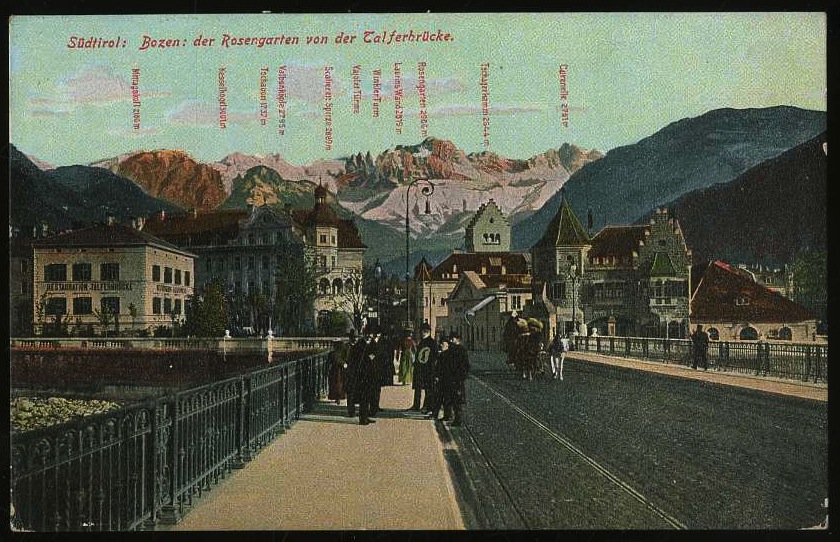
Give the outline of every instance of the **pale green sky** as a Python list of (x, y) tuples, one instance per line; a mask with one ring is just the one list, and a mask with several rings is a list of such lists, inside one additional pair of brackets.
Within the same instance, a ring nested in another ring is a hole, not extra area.
[[(24, 152), (55, 165), (83, 164), (137, 150), (182, 149), (201, 161), (216, 161), (231, 153), (279, 154), (296, 165), (368, 150), (377, 153), (400, 144), (421, 142), (416, 63), (425, 62), (428, 135), (449, 140), (468, 153), (488, 150), (513, 158), (527, 158), (566, 142), (604, 151), (640, 140), (672, 122), (723, 107), (743, 108), (788, 105), (817, 110), (826, 110), (826, 18), (822, 13), (647, 14), (478, 14), (442, 14), (81, 16), (13, 17), (10, 24), (10, 141)], [(451, 33), (452, 42), (397, 44), (363, 43), (364, 30), (407, 32), (411, 30)], [(224, 33), (239, 37), (284, 35), (300, 37), (298, 45), (220, 46)], [(324, 66), (333, 66), (332, 150), (325, 149)], [(483, 146), (480, 64), (489, 62), (489, 147)], [(395, 62), (402, 62), (404, 125), (397, 135), (393, 95)], [(286, 134), (278, 135), (277, 72), (280, 65), (286, 65)], [(68, 48), (72, 36), (124, 41), (124, 48)], [(559, 65), (567, 65), (569, 126), (562, 126)], [(227, 128), (219, 128), (219, 67), (226, 67)], [(132, 68), (139, 68), (140, 130), (134, 129), (131, 84)], [(382, 70), (382, 99), (379, 118), (372, 118), (371, 94), (375, 69)], [(352, 114), (352, 66), (361, 65), (362, 97), (359, 114)], [(268, 67), (266, 126), (259, 123), (260, 67)], [(185, 46), (140, 50), (143, 36), (181, 40)], [(340, 32), (357, 35), (353, 43), (336, 45), (333, 38)], [(193, 47), (197, 36), (216, 38), (213, 46)], [(306, 36), (327, 36), (326, 45), (306, 44)]]

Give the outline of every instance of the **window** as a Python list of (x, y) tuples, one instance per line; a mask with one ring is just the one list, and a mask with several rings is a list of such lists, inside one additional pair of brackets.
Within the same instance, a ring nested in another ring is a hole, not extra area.
[(67, 275), (67, 264), (46, 264), (44, 271), (44, 280), (51, 282), (61, 282), (66, 281)]
[(336, 256), (332, 256), (331, 259), (331, 265), (334, 269), (337, 265), (337, 258)]
[(186, 286), (190, 286), (191, 276), (191, 275), (190, 271), (185, 271), (184, 274), (184, 285)]
[(270, 244), (269, 243), (269, 236), (267, 233), (263, 233), (261, 237), (261, 244), (266, 245)]
[(248, 284), (248, 290), (246, 293), (250, 294), (251, 293), (256, 293), (255, 289), (255, 285), (254, 281), (249, 281)]
[(238, 255), (234, 257), (234, 270), (238, 271), (241, 270), (241, 256)]
[(320, 244), (325, 245), (327, 244), (327, 235), (325, 234), (321, 234), (319, 238), (320, 240)]
[(90, 263), (75, 263), (72, 267), (72, 281), (90, 281), (92, 276)]
[(170, 298), (166, 298), (164, 299), (164, 303), (163, 310), (164, 314), (170, 314), (172, 311), (172, 299)]
[(750, 299), (748, 295), (746, 294), (741, 294), (736, 298), (735, 303), (738, 306), (746, 306), (750, 304)]
[(253, 233), (252, 233), (248, 235), (248, 242), (247, 240), (248, 245), (254, 245), (255, 243), (255, 237)]
[(512, 309), (514, 309), (518, 310), (522, 308), (521, 301), (521, 296), (519, 295), (515, 295), (511, 296), (511, 305)]
[(87, 315), (92, 314), (92, 298), (88, 297), (83, 297), (79, 298), (73, 298), (73, 314), (78, 315)]
[(160, 282), (161, 278), (161, 269), (159, 265), (153, 265), (152, 268), (152, 280), (156, 282)]
[(60, 297), (55, 297), (53, 298), (48, 298), (46, 301), (44, 311), (46, 315), (62, 315), (66, 314), (66, 298)]
[(173, 271), (171, 267), (164, 267), (164, 283), (167, 284), (172, 284), (173, 280)]
[(153, 297), (152, 302), (152, 313), (155, 314), (161, 314), (161, 298), (157, 297)]
[(551, 284), (551, 299), (561, 300), (566, 297), (566, 282), (555, 282)]
[(269, 260), (269, 256), (265, 255), (263, 255), (261, 259), (262, 267), (263, 270), (268, 270), (270, 266)]
[(109, 310), (111, 314), (115, 315), (120, 314), (120, 297), (102, 297), (100, 302), (101, 310)]
[(102, 263), (100, 266), (100, 280), (105, 281), (120, 281), (120, 263)]
[(180, 269), (175, 269), (174, 274), (174, 284), (179, 285), (181, 284), (182, 280), (182, 273)]
[(252, 255), (248, 257), (248, 270), (253, 270), (255, 267), (255, 257)]
[(173, 313), (179, 315), (182, 313), (182, 300), (180, 299), (175, 299), (174, 302), (174, 306)]
[(331, 236), (331, 242), (334, 246), (336, 243), (336, 238), (333, 234), (333, 236)]

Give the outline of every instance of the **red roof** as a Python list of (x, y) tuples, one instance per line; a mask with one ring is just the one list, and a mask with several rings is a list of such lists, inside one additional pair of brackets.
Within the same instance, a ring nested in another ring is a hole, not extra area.
[(165, 249), (195, 256), (190, 253), (169, 242), (134, 228), (118, 224), (101, 224), (54, 235), (46, 238), (34, 240), (32, 246), (38, 248), (67, 247), (115, 247), (138, 246), (157, 246)]
[[(453, 253), (432, 269), (431, 278), (436, 281), (445, 280), (457, 280), (459, 273), (466, 271), (473, 271), (481, 275), (490, 274), (501, 274), (502, 265), (505, 269), (505, 274), (526, 274), (528, 270), (528, 260), (527, 255), (520, 253), (498, 252), (483, 252), (479, 253)], [(483, 268), (485, 272), (481, 273)]]
[(691, 318), (699, 321), (773, 323), (784, 323), (799, 322), (816, 319), (815, 315), (803, 306), (756, 282), (737, 269), (722, 261), (715, 261), (692, 266), (692, 285)]
[(182, 246), (197, 245), (224, 245), (238, 236), (242, 222), (248, 217), (249, 211), (241, 209), (232, 209), (193, 214), (167, 215), (163, 218), (158, 215), (147, 220), (143, 226), (143, 230)]

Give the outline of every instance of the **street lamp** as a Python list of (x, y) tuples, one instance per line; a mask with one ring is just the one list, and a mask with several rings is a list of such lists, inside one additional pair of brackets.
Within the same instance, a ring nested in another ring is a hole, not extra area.
[(374, 272), (376, 283), (376, 300), (377, 322), (381, 328), (382, 316), (381, 290), (380, 283), (382, 275), (382, 269), (378, 257), (375, 264)]
[(435, 185), (425, 178), (418, 178), (408, 184), (406, 192), (405, 236), (405, 269), (406, 291), (406, 308), (407, 326), (411, 326), (411, 315), (409, 299), (410, 299), (410, 292), (409, 283), (410, 279), (409, 264), (410, 249), (409, 244), (410, 235), (409, 222), (409, 197), (411, 188), (422, 182), (421, 194), (426, 197), (425, 206), (425, 214), (431, 214), (429, 200), (430, 196), (434, 193)]
[(571, 263), (569, 270), (569, 277), (572, 283), (572, 298), (573, 312), (572, 310), (573, 335), (577, 334), (578, 329), (576, 317), (576, 302), (577, 298), (576, 293), (576, 285), (578, 276), (577, 273), (577, 264)]

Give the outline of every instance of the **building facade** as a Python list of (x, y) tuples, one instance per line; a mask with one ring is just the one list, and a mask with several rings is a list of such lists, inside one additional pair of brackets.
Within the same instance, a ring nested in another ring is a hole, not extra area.
[[(567, 200), (563, 197), (558, 211), (542, 238), (531, 248), (534, 268), (535, 301), (543, 306), (535, 306), (536, 313), (554, 313), (552, 335), (557, 332), (587, 334), (596, 330), (601, 334), (655, 337), (686, 337), (689, 329), (691, 251), (687, 246), (679, 224), (665, 209), (658, 210), (648, 224), (636, 226), (607, 226), (591, 238), (576, 216)], [(549, 310), (545, 306), (542, 299), (548, 300)]]
[(151, 332), (158, 326), (168, 327), (183, 320), (186, 303), (194, 289), (194, 254), (146, 233), (118, 224), (103, 224), (64, 233), (33, 241), (33, 312), (35, 333), (66, 333), (89, 336), (95, 333), (115, 334)]
[(712, 340), (756, 340), (761, 336), (767, 340), (810, 342), (823, 339), (817, 337), (817, 319), (815, 314), (790, 299), (760, 283), (742, 270), (720, 261), (713, 261), (695, 265), (692, 271), (692, 288), (691, 317), (692, 325), (703, 324)]

